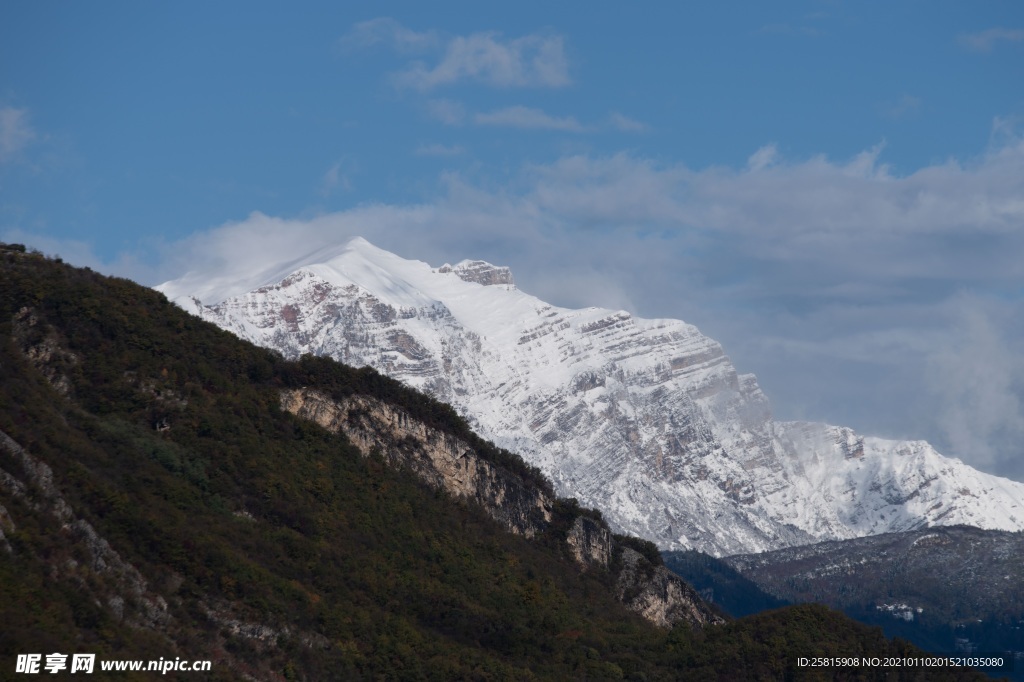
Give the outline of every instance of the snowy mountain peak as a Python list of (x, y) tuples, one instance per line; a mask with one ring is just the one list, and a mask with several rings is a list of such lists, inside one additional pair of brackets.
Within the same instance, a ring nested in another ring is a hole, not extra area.
[(232, 280), (229, 267), (210, 279), (191, 275), (158, 287), (184, 307), (252, 341), (294, 357), (307, 352), (331, 356), (354, 366), (368, 365), (454, 405), (481, 434), (539, 466), (563, 493), (602, 510), (615, 527), (653, 540), (664, 548), (697, 548), (719, 555), (759, 551), (818, 541), (956, 523), (1003, 530), (1024, 530), (1024, 485), (985, 474), (938, 453), (923, 441), (891, 441), (860, 436), (848, 429), (820, 424), (774, 422), (769, 403), (752, 374), (739, 375), (720, 345), (683, 321), (638, 319), (626, 312), (595, 308), (572, 310), (552, 306), (515, 288), (510, 269), (472, 260), (437, 268), (378, 249), (365, 240), (358, 239)]
[(291, 273), (310, 265), (327, 264), (337, 259), (347, 257), (373, 262), (381, 260), (386, 262), (388, 257), (397, 258), (393, 254), (378, 248), (362, 237), (355, 237), (341, 244), (333, 244), (304, 251), (297, 245), (289, 245), (286, 258), (274, 253), (243, 254), (233, 261), (210, 264), (202, 270), (189, 272), (179, 279), (166, 282), (155, 287), (173, 300), (189, 296), (194, 297), (208, 304), (216, 303), (279, 282)]

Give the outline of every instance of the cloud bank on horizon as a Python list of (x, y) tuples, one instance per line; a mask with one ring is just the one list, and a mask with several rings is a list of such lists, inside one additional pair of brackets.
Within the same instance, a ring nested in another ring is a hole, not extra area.
[[(67, 260), (154, 284), (192, 272), (251, 279), (273, 266), (358, 235), (386, 249), (436, 265), (472, 257), (512, 266), (520, 288), (558, 305), (620, 307), (646, 317), (681, 317), (721, 341), (740, 370), (757, 373), (781, 419), (821, 419), (883, 436), (921, 438), (985, 470), (1024, 481), (1024, 204), (1024, 104), (1008, 85), (1024, 64), (1024, 19), (1009, 2), (923, 24), (911, 11), (795, 1), (769, 10), (753, 3), (741, 19), (713, 8), (647, 18), (605, 9), (558, 18), (528, 8), (516, 16), (470, 12), (443, 28), (411, 6), (390, 17), (356, 17), (317, 4), (319, 16), (214, 13), (198, 28), (184, 16), (130, 7), (110, 26), (77, 7), (57, 22), (94, 28), (43, 54), (60, 32), (31, 7), (12, 10), (19, 34), (0, 28), (0, 170), (0, 239), (25, 242)], [(163, 27), (143, 48), (124, 37), (154, 24)], [(40, 57), (31, 67), (10, 67), (17, 50)]]
[[(867, 419), (873, 409), (911, 400), (927, 413), (899, 412), (899, 422), (883, 423), (886, 433), (910, 438), (922, 427), (949, 452), (989, 469), (1020, 476), (1014, 444), (1024, 439), (1024, 361), (1011, 350), (1024, 341), (1024, 308), (1019, 287), (1024, 280), (1024, 140), (1015, 140), (965, 164), (950, 161), (898, 178), (880, 161), (880, 146), (841, 163), (820, 157), (789, 163), (769, 146), (753, 153), (746, 168), (693, 170), (620, 155), (605, 158), (567, 157), (549, 165), (524, 167), (513, 183), (493, 192), (455, 175), (448, 177), (446, 193), (433, 202), (410, 205), (377, 204), (293, 220), (256, 213), (168, 246), (163, 263), (168, 278), (189, 271), (259, 287), (259, 273), (355, 236), (364, 236), (383, 248), (437, 265), (467, 257), (512, 265), (521, 288), (559, 305), (621, 307), (646, 316), (677, 316), (696, 322), (745, 360), (740, 369), (761, 373), (762, 367), (802, 365), (806, 377), (768, 377), (768, 389), (791, 386), (791, 403), (817, 395), (832, 421)], [(823, 418), (810, 401), (793, 417)], [(866, 372), (873, 379), (859, 382), (842, 373)], [(819, 383), (842, 367), (831, 388)]]

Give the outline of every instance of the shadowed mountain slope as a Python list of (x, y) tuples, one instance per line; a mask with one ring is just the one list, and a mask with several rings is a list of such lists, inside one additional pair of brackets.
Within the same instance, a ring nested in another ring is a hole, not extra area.
[[(865, 622), (882, 625), (888, 633), (905, 637), (933, 651), (976, 651), (1017, 652), (1019, 669), (1024, 663), (1024, 534), (955, 526), (817, 544), (754, 555), (738, 555), (721, 560), (771, 595), (795, 602), (819, 602), (841, 610)], [(1024, 679), (1023, 668), (1014, 679)]]

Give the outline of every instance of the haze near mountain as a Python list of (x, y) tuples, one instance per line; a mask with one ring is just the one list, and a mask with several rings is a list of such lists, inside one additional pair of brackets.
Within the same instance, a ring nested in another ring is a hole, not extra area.
[(719, 344), (680, 320), (641, 320), (626, 312), (595, 308), (572, 310), (553, 306), (516, 289), (510, 269), (475, 260), (437, 267), (395, 256), (360, 238), (237, 280), (190, 274), (157, 287), (179, 305), (245, 338), (293, 357), (305, 353), (328, 355), (354, 366), (368, 365), (454, 405), (482, 435), (542, 468), (560, 492), (602, 510), (614, 527), (652, 540), (665, 549), (696, 548), (717, 555), (764, 551), (805, 543), (951, 524), (1006, 530), (1024, 530), (1024, 484), (982, 473), (955, 459), (942, 456), (924, 441), (894, 441), (861, 436), (846, 428), (813, 423), (774, 422), (769, 403), (752, 374), (738, 374)]

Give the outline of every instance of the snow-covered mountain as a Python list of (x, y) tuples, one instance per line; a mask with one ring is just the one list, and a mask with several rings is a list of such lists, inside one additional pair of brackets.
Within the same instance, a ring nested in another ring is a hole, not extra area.
[(435, 268), (388, 253), (360, 239), (243, 278), (190, 276), (157, 287), (179, 305), (249, 340), (295, 357), (304, 353), (328, 355), (354, 366), (368, 365), (454, 405), (481, 434), (543, 469), (561, 493), (602, 510), (614, 527), (652, 540), (665, 549), (697, 548), (716, 555), (764, 551), (800, 544), (941, 525), (962, 524), (1001, 530), (1024, 530), (1024, 484), (986, 474), (938, 453), (924, 441), (893, 441), (859, 436), (849, 429), (821, 424), (773, 421), (769, 403), (751, 374), (739, 375), (719, 344), (680, 320), (635, 318), (627, 312), (595, 308), (572, 310), (552, 306), (515, 288), (511, 270), (477, 260)]

